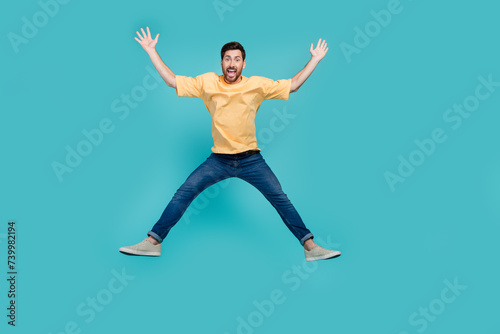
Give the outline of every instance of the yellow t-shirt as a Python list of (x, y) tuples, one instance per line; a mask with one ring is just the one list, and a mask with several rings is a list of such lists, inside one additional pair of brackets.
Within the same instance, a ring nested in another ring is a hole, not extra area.
[(257, 146), (255, 123), (255, 116), (263, 100), (270, 99), (277, 99), (288, 100), (291, 84), (291, 79), (275, 81), (264, 77), (257, 76), (247, 77), (241, 76), (241, 81), (236, 84), (229, 84), (224, 81), (224, 77), (214, 72), (210, 72), (198, 76), (194, 78), (176, 75), (177, 96), (194, 97), (202, 99), (212, 118), (212, 134), (214, 142), (212, 149), (213, 153), (220, 153), (233, 154), (250, 150), (260, 150)]

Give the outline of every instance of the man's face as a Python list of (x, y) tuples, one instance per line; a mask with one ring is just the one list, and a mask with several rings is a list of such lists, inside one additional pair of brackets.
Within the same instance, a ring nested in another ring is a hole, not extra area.
[(241, 77), (242, 69), (246, 67), (246, 62), (243, 58), (240, 50), (230, 50), (226, 51), (222, 60), (221, 61), (221, 65), (224, 77), (226, 81), (231, 84), (241, 82)]

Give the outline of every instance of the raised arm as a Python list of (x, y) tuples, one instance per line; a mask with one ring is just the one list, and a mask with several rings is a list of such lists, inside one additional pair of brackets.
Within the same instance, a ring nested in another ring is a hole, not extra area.
[(157, 34), (154, 40), (151, 38), (151, 34), (148, 26), (147, 28), (147, 35), (141, 27), (142, 36), (137, 30), (136, 32), (139, 37), (140, 38), (134, 37), (144, 49), (148, 54), (154, 66), (160, 75), (169, 87), (177, 88), (175, 76), (168, 66), (167, 67), (160, 57), (155, 48), (159, 38), (159, 34)]
[(317, 45), (314, 50), (312, 42), (310, 48), (311, 58), (304, 68), (293, 77), (291, 86), (290, 93), (295, 92), (299, 89), (302, 84), (303, 84), (313, 71), (317, 65), (323, 58), (326, 54), (328, 50), (327, 44), (324, 39), (322, 43), (320, 38)]

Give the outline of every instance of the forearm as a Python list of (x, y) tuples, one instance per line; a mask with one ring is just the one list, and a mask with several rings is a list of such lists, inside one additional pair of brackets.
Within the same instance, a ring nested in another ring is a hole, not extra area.
[(290, 92), (294, 92), (298, 90), (300, 87), (306, 80), (309, 77), (316, 67), (320, 60), (316, 59), (317, 58), (312, 57), (303, 69), (295, 75), (292, 79), (292, 83), (291, 87)]
[(152, 50), (148, 52), (147, 52), (154, 66), (160, 75), (169, 87), (177, 88), (176, 87), (176, 81), (174, 73), (171, 70), (162, 60), (159, 55), (155, 48)]

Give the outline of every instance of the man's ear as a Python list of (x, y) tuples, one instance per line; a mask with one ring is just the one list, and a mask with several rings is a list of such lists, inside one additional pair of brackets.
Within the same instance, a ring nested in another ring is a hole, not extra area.
[(246, 65), (246, 60), (244, 60), (242, 69), (244, 69)]

